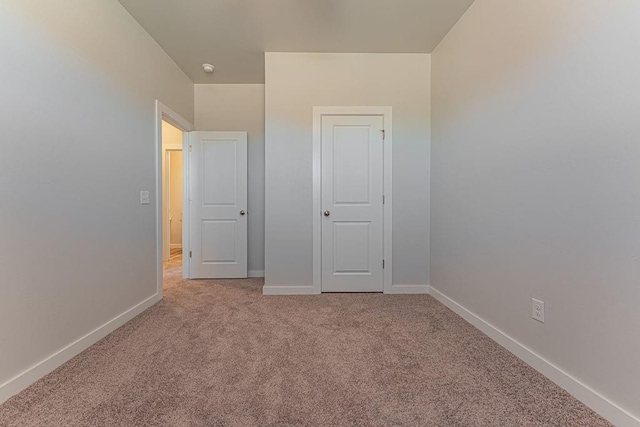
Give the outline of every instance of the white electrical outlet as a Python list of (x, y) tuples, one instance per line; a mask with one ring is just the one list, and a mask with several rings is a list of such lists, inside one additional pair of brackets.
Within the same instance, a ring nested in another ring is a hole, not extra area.
[(142, 190), (144, 191), (140, 191), (140, 203), (144, 205), (146, 205), (150, 204), (150, 195), (149, 191)]
[(544, 323), (545, 321), (545, 304), (543, 301), (532, 298), (532, 318), (537, 321)]

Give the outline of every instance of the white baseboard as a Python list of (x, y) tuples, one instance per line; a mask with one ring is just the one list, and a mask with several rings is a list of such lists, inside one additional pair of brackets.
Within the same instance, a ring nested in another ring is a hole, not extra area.
[[(288, 286), (266, 285), (263, 288), (263, 295), (311, 295), (320, 294), (311, 286)], [(429, 285), (393, 285), (391, 292), (387, 292), (384, 294), (429, 294)], [(257, 277), (264, 277), (262, 276), (254, 276)], [(250, 275), (249, 275), (249, 277), (255, 277)]]
[(390, 292), (384, 292), (387, 294), (429, 294), (429, 286), (425, 284), (421, 285), (392, 285), (392, 288)]
[(249, 270), (248, 273), (248, 277), (251, 278), (263, 278), (265, 277), (265, 273), (264, 270)]
[(311, 286), (286, 286), (268, 285), (263, 286), (263, 295), (315, 295), (320, 294)]
[(571, 394), (586, 405), (618, 427), (629, 426), (640, 427), (640, 419), (636, 417), (605, 397), (581, 382), (539, 355), (464, 307), (441, 292), (430, 286), (429, 293), (435, 298), (475, 327), (546, 377)]
[(32, 384), (100, 340), (155, 304), (162, 299), (162, 294), (155, 294), (147, 299), (90, 332), (84, 336), (53, 354), (15, 377), (0, 385), (0, 404), (25, 389)]
[(170, 244), (170, 249), (182, 249), (182, 244)]

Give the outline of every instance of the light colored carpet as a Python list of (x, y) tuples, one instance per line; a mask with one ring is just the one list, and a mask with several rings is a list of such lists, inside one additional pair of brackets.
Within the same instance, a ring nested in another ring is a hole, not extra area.
[(262, 297), (261, 279), (181, 282), (178, 256), (167, 265), (164, 300), (0, 407), (0, 426), (295, 426), (605, 426), (605, 421), (429, 296), (395, 296), (355, 294), (290, 297)]

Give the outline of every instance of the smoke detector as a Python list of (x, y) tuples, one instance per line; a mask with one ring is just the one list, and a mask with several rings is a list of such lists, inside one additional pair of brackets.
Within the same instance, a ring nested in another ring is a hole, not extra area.
[(215, 67), (211, 64), (203, 64), (203, 69), (205, 73), (210, 74), (214, 72)]

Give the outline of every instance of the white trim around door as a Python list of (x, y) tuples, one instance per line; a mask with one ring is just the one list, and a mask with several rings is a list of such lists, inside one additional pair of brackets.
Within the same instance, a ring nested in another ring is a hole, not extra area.
[(393, 204), (392, 191), (392, 143), (393, 139), (392, 116), (392, 107), (313, 107), (313, 114), (313, 293), (322, 293), (322, 117), (326, 115), (369, 115), (382, 116), (384, 121), (383, 176), (383, 192), (385, 200), (383, 207), (383, 255), (385, 266), (383, 273), (383, 293), (393, 293), (392, 272), (392, 208)]
[[(188, 152), (188, 137), (187, 133), (194, 130), (194, 126), (189, 122), (173, 110), (158, 100), (156, 100), (155, 110), (156, 110), (155, 126), (156, 130), (155, 135), (156, 153), (155, 157), (156, 165), (156, 187), (155, 191), (156, 203), (156, 253), (157, 263), (156, 267), (157, 275), (157, 295), (161, 299), (163, 291), (163, 209), (162, 203), (163, 197), (163, 185), (162, 162), (164, 154), (162, 144), (162, 121), (164, 120), (179, 129), (183, 132), (183, 153)], [(189, 237), (185, 233), (183, 221), (183, 244), (189, 244), (184, 239)], [(188, 261), (183, 256), (183, 278), (186, 270), (185, 266)], [(187, 180), (183, 180), (183, 188), (185, 188)], [(185, 156), (183, 156), (183, 165), (186, 165)], [(189, 173), (185, 168), (184, 173)], [(189, 213), (185, 209), (184, 214)], [(183, 194), (189, 194), (184, 191)], [(188, 202), (183, 205), (187, 206)]]

